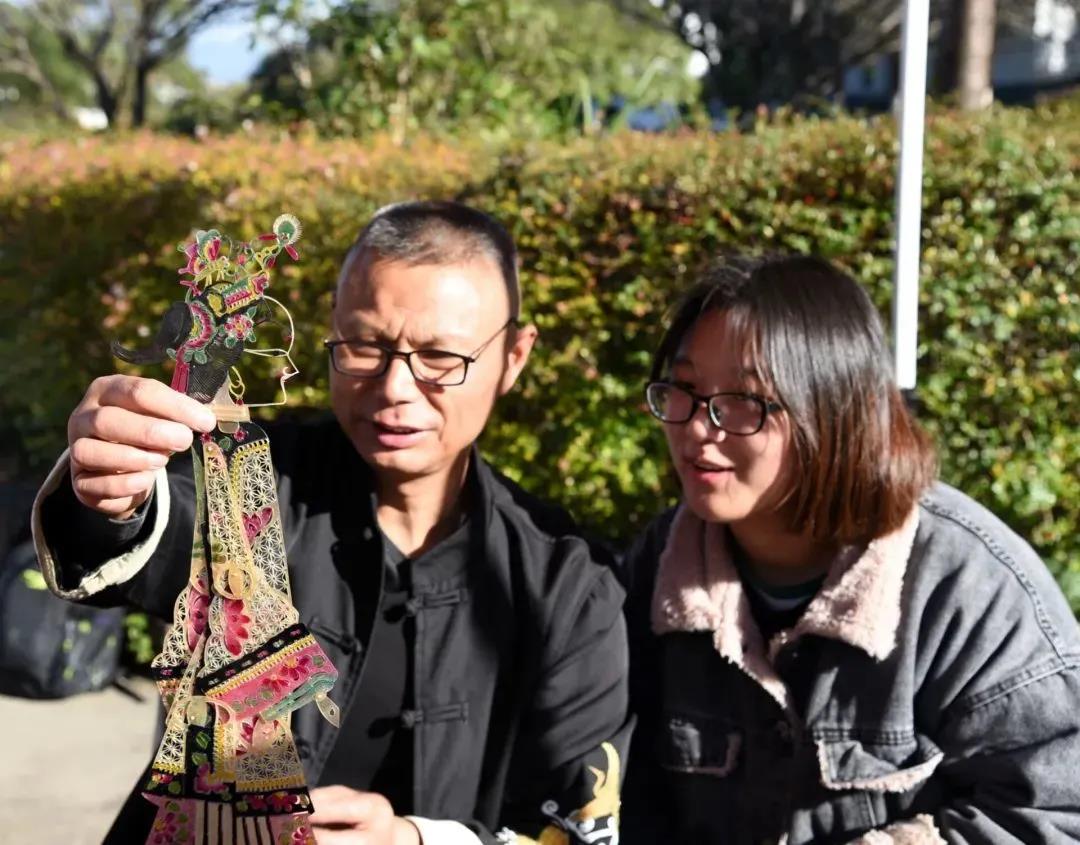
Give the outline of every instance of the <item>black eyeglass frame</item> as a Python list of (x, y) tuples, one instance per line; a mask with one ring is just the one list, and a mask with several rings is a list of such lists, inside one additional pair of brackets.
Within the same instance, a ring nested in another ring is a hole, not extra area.
[[(404, 360), (412, 376), (418, 383), (441, 387), (459, 386), (465, 382), (470, 364), (476, 363), (481, 354), (504, 332), (512, 326), (516, 328), (521, 326), (517, 318), (511, 317), (487, 340), (468, 355), (433, 348), (404, 351), (397, 350), (383, 343), (358, 339), (345, 339), (325, 340), (323, 344), (329, 355), (331, 364), (336, 372), (349, 378), (368, 379), (382, 378), (388, 370), (391, 362), (396, 358)], [(358, 344), (379, 350), (383, 355), (381, 367), (375, 372), (368, 374), (360, 374), (344, 371), (337, 364), (334, 348), (347, 344)], [(439, 381), (425, 378), (417, 374), (413, 367), (412, 355), (436, 353), (460, 359), (462, 367), (461, 380), (454, 382)]]
[[(764, 426), (769, 414), (783, 410), (783, 406), (773, 400), (754, 393), (742, 391), (723, 391), (708, 395), (701, 395), (681, 384), (658, 379), (647, 384), (645, 390), (646, 402), (650, 412), (656, 419), (668, 424), (681, 425), (689, 423), (697, 413), (699, 407), (704, 405), (710, 422), (716, 427), (733, 436), (750, 436), (759, 432)], [(725, 427), (721, 416), (715, 407), (713, 399), (726, 396), (735, 397), (746, 400), (751, 400), (759, 406), (760, 412), (759, 423), (753, 431), (733, 431)], [(692, 399), (689, 414), (683, 419), (668, 419), (660, 414), (654, 404), (650, 395), (654, 387), (674, 388), (688, 395)]]

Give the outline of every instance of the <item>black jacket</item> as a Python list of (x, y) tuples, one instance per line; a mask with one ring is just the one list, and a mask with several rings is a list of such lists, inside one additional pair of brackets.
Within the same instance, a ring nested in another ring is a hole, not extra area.
[[(410, 612), (415, 614), (414, 709), (402, 717), (414, 734), (412, 814), (426, 818), (459, 820), (487, 844), (501, 826), (531, 837), (552, 821), (553, 800), (561, 817), (593, 798), (597, 775), (589, 767), (605, 768), (601, 743), (610, 742), (624, 759), (628, 739), (626, 678), (627, 648), (621, 609), (623, 594), (601, 551), (585, 542), (565, 512), (540, 502), (495, 472), (474, 452), (473, 552), (453, 571), (414, 569)], [(341, 673), (332, 697), (345, 711), (360, 685), (367, 635), (356, 630), (356, 613), (343, 570), (382, 561), (382, 539), (376, 523), (371, 473), (335, 421), (268, 426), (295, 606)], [(47, 581), (63, 597), (100, 604), (126, 601), (166, 620), (188, 576), (195, 499), (189, 461), (177, 456), (160, 479), (140, 532), (113, 524), (120, 547), (98, 548), (76, 541), (58, 525), (62, 497), (71, 496), (63, 458), (39, 495), (35, 516), (39, 556)], [(293, 729), (310, 785), (318, 785), (337, 733), (312, 706), (294, 713)], [(135, 791), (129, 805), (147, 804)], [(104, 519), (88, 511), (77, 517)]]

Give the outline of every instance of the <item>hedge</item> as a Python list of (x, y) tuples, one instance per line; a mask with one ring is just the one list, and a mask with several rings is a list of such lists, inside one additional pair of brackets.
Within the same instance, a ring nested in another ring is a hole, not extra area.
[[(292, 404), (313, 409), (326, 403), (326, 365), (321, 348), (337, 262), (362, 223), (387, 200), (453, 195), (490, 210), (511, 226), (522, 251), (526, 315), (540, 327), (541, 341), (517, 394), (503, 403), (485, 438), (484, 449), (528, 488), (566, 504), (585, 524), (625, 540), (674, 495), (661, 435), (643, 408), (641, 390), (664, 311), (704, 261), (727, 249), (815, 252), (841, 263), (865, 284), (888, 316), (896, 139), (890, 119), (787, 119), (746, 134), (617, 135), (560, 146), (520, 143), (494, 149), (425, 139), (399, 149), (380, 139), (361, 143), (259, 134), (193, 141), (150, 135), (58, 141), (9, 141), (0, 146), (0, 311), (5, 322), (0, 340), (0, 427), (27, 472), (40, 472), (63, 446), (65, 418), (92, 376), (116, 370), (107, 341), (145, 336), (169, 301), (178, 296), (176, 246), (196, 223), (250, 238), (284, 209), (304, 222), (303, 260), (280, 271), (274, 289), (295, 311), (302, 378), (293, 381)], [(943, 477), (995, 510), (1044, 555), (1075, 607), (1080, 610), (1080, 357), (1076, 340), (1080, 334), (1080, 103), (1067, 101), (1033, 110), (996, 109), (973, 117), (931, 110), (926, 158), (919, 359), (921, 415), (940, 447)]]

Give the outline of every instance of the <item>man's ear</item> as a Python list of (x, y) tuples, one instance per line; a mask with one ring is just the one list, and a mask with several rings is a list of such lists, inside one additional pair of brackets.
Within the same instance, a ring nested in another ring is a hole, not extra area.
[(509, 392), (513, 387), (525, 366), (538, 335), (538, 331), (534, 325), (528, 324), (517, 328), (511, 328), (512, 333), (512, 341), (506, 352), (506, 364), (499, 384), (498, 395), (502, 396)]

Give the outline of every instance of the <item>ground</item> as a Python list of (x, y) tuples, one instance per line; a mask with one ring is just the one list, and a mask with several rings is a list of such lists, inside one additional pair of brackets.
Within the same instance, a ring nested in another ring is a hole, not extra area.
[(139, 679), (130, 686), (145, 699), (139, 702), (115, 688), (56, 701), (36, 701), (0, 696), (0, 722), (6, 730), (3, 764), (0, 768), (0, 841), (39, 845), (98, 845), (132, 786), (152, 757), (157, 705), (157, 694), (151, 682)]

